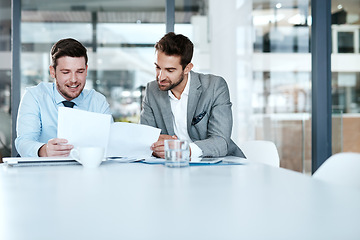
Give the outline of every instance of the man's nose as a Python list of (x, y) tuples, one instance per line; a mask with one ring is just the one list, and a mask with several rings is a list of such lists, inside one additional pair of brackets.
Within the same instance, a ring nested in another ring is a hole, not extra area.
[(162, 80), (166, 78), (165, 73), (164, 71), (160, 70), (158, 76), (159, 80)]
[(72, 74), (70, 80), (72, 82), (76, 82), (77, 80), (76, 79), (76, 75), (74, 74)]

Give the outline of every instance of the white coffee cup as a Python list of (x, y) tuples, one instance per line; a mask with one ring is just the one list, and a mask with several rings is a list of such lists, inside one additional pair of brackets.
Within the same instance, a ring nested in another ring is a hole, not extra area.
[(102, 147), (78, 147), (76, 148), (75, 148), (70, 152), (70, 156), (83, 165), (84, 168), (98, 168), (104, 158), (104, 148)]

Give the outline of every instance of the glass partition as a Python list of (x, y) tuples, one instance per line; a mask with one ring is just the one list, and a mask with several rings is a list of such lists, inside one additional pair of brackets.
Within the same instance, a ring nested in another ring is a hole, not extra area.
[(332, 3), (332, 109), (333, 107), (332, 145), (333, 153), (342, 152), (360, 152), (360, 125), (360, 68), (358, 63), (360, 62), (360, 53), (359, 49), (360, 41), (360, 1), (348, 0), (341, 1), (337, 0), (333, 0)]
[(129, 2), (99, 1), (80, 1), (81, 5), (77, 2), (67, 1), (47, 1), (42, 2), (22, 1), (22, 20), (21, 27), (22, 49), (21, 70), (22, 74), (21, 85), (22, 95), (26, 87), (35, 85), (41, 82), (51, 81), (48, 68), (50, 63), (49, 51), (52, 45), (60, 39), (69, 37), (74, 38), (83, 43), (88, 50), (89, 64), (86, 88), (93, 88), (105, 95), (110, 105), (115, 121), (121, 121), (138, 122), (141, 106), (142, 90), (146, 83), (154, 79), (154, 53), (153, 46), (165, 33), (165, 6), (162, 1), (143, 1), (141, 6), (135, 3)]
[[(311, 148), (305, 147), (312, 143), (303, 137), (304, 128), (311, 137), (310, 113), (311, 109), (311, 75), (310, 32), (309, 1), (271, 1), (267, 0), (255, 1), (240, 1), (232, 0), (225, 2), (214, 0), (185, 1), (176, 8), (175, 17), (175, 32), (187, 34), (194, 43), (195, 49), (193, 64), (195, 71), (223, 76), (227, 82), (230, 90), (233, 112), (234, 123), (232, 137), (239, 144), (248, 140), (269, 140), (275, 143), (279, 151), (282, 167), (301, 172), (305, 171), (304, 162), (305, 156), (307, 164), (311, 166)], [(198, 3), (189, 7), (188, 2)]]
[(10, 93), (11, 94), (11, 0), (0, 0), (0, 164), (2, 161), (2, 157), (7, 157), (11, 155), (11, 107), (10, 103), (11, 99)]
[[(232, 137), (238, 145), (247, 140), (260, 139), (273, 141), (278, 148), (282, 167), (306, 173), (311, 157), (311, 94), (311, 64), (310, 41), (311, 17), (309, 0), (296, 1), (292, 0), (281, 1), (265, 0), (241, 1), (193, 0), (181, 1), (175, 0), (175, 32), (185, 34), (194, 42), (195, 50), (193, 62), (195, 71), (223, 76), (228, 83), (232, 102), (234, 123)], [(138, 122), (141, 107), (142, 91), (148, 82), (154, 79), (154, 45), (165, 33), (165, 0), (141, 1), (63, 1), (47, 0), (29, 1), (23, 0), (21, 31), (22, 44), (21, 67), (21, 93), (28, 86), (32, 86), (44, 81), (53, 81), (49, 78), (48, 67), (50, 63), (49, 52), (52, 44), (61, 38), (72, 37), (81, 41), (89, 49), (89, 73), (86, 87), (96, 89), (107, 97), (116, 121)], [(360, 38), (359, 23), (359, 2), (354, 0), (337, 1), (332, 0), (332, 41), (333, 45), (332, 66), (333, 105), (334, 113), (339, 114), (333, 116), (333, 151), (359, 151), (360, 135), (352, 129), (358, 129), (360, 71), (358, 66)], [(9, 4), (1, 7), (0, 70), (0, 100), (2, 115), (9, 116), (10, 86), (10, 56), (10, 0), (0, 0)], [(10, 124), (10, 119), (0, 121)], [(4, 131), (11, 129), (7, 126)]]
[(343, 137), (344, 131), (343, 132), (344, 129), (343, 122), (344, 120), (342, 111), (337, 110), (333, 110), (332, 119), (332, 152), (333, 154), (341, 152), (345, 151), (344, 150), (344, 135)]

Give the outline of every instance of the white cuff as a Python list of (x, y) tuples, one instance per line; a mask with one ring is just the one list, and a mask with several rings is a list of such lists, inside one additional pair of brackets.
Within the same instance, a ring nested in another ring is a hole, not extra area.
[(202, 150), (194, 143), (189, 143), (189, 144), (191, 151), (191, 158), (197, 158), (202, 156), (203, 154)]

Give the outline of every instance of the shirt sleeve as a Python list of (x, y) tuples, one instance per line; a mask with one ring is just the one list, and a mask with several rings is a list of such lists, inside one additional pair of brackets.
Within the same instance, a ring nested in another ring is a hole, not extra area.
[(15, 140), (15, 145), (18, 152), (22, 157), (38, 157), (38, 151), (42, 145), (46, 144), (44, 143), (38, 142), (41, 130), (41, 119), (39, 105), (37, 101), (34, 97), (30, 92), (26, 92), (19, 106), (17, 121), (17, 137)]
[(189, 145), (191, 150), (191, 157), (193, 158), (197, 158), (202, 156), (203, 154), (202, 150), (194, 143), (190, 143)]

